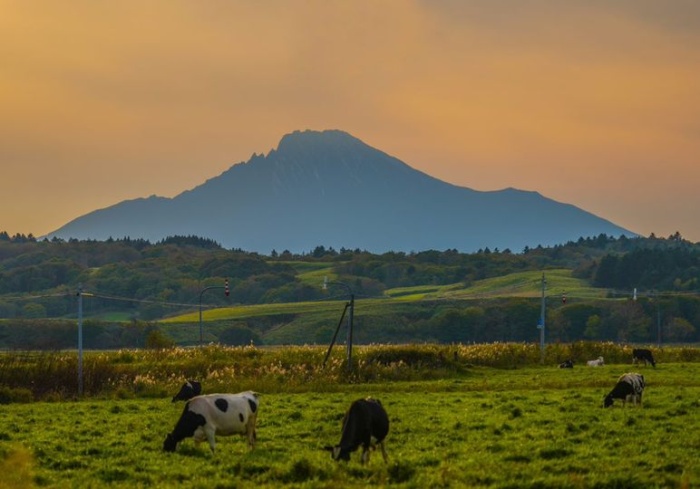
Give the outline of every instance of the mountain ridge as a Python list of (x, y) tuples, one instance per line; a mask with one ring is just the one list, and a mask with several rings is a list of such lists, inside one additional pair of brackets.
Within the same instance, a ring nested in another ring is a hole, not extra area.
[(485, 248), (519, 251), (525, 247), (548, 246), (599, 234), (636, 236), (632, 232), (574, 206), (549, 199), (534, 191), (524, 191), (510, 187), (495, 191), (479, 191), (445, 182), (420, 171), (340, 130), (307, 131), (284, 134), (277, 147), (265, 155), (254, 153), (248, 161), (237, 163), (217, 176), (171, 198), (154, 196), (124, 201), (77, 218), (51, 233), (47, 237), (105, 240), (111, 237), (142, 238), (157, 241), (173, 235), (195, 235), (215, 240), (225, 247), (265, 253), (276, 251), (307, 252), (319, 245), (376, 252), (448, 249), (470, 252)]

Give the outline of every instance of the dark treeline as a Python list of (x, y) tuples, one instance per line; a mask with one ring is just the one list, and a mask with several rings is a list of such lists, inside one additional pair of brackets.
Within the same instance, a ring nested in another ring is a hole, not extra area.
[(623, 255), (610, 254), (602, 257), (597, 266), (593, 282), (594, 286), (609, 288), (625, 288), (630, 289), (635, 287), (655, 290), (694, 291), (698, 290), (700, 274), (700, 253), (693, 249), (680, 248), (667, 250), (653, 249), (645, 249), (635, 250)]
[[(92, 313), (111, 310), (133, 313), (134, 318), (149, 320), (171, 314), (198, 302), (200, 291), (206, 286), (224, 286), (224, 280), (229, 279), (231, 295), (237, 303), (247, 304), (307, 300), (319, 298), (322, 293), (299, 282), (289, 264), (268, 259), (260, 255), (239, 250), (225, 250), (213, 241), (194, 237), (173, 237), (154, 244), (144, 240), (123, 239), (102, 241), (49, 241), (0, 239), (0, 317), (61, 317), (74, 312), (76, 291), (80, 285), (85, 292), (96, 295), (91, 301)], [(224, 293), (207, 295), (206, 304), (227, 304)]]
[[(238, 250), (227, 250), (212, 240), (191, 236), (173, 236), (156, 243), (140, 239), (78, 240), (40, 240), (30, 235), (11, 235), (0, 231), (0, 318), (28, 321), (75, 318), (77, 288), (94, 295), (85, 304), (85, 315), (96, 319), (115, 314), (135, 325), (194, 309), (205, 286), (222, 287), (226, 279), (230, 283), (230, 297), (217, 290), (205, 295), (205, 305), (254, 304), (316, 300), (329, 296), (320, 288), (301, 281), (296, 270), (308, 264), (327, 267), (340, 281), (351, 285), (358, 298), (377, 297), (390, 288), (423, 285), (470, 284), (477, 280), (521, 271), (567, 268), (596, 287), (623, 290), (628, 298), (633, 287), (645, 292), (639, 301), (610, 301), (561, 304), (552, 304), (547, 319), (551, 340), (606, 339), (621, 341), (698, 341), (700, 317), (696, 293), (700, 291), (700, 245), (685, 241), (678, 233), (667, 238), (631, 238), (600, 235), (557, 246), (528, 248), (518, 252), (486, 248), (473, 253), (461, 253), (455, 250), (373, 254), (363, 250), (335, 249), (321, 246), (302, 254), (272, 251), (269, 256)], [(538, 301), (510, 299), (492, 303), (422, 305), (407, 314), (397, 313), (381, 318), (358, 318), (369, 341), (439, 341), (443, 342), (520, 341), (537, 340), (531, 324), (538, 315)], [(92, 340), (98, 348), (133, 343), (137, 335), (142, 343), (145, 329), (114, 325), (102, 327)], [(223, 337), (230, 343), (258, 340), (255, 319), (240, 325), (230, 325)], [(324, 342), (332, 333), (332, 328), (319, 328), (313, 341)]]
[[(548, 342), (569, 342), (583, 340), (631, 343), (676, 343), (700, 341), (700, 333), (692, 324), (700, 324), (700, 298), (685, 296), (663, 296), (656, 298), (642, 298), (638, 300), (608, 301), (576, 301), (563, 304), (558, 301), (549, 301), (546, 318)], [(359, 318), (357, 341), (368, 343), (407, 342), (472, 343), (497, 342), (539, 342), (539, 331), (535, 326), (540, 313), (540, 301), (516, 298), (494, 300), (474, 301), (456, 304), (424, 307), (421, 314), (416, 314), (417, 309), (411, 314), (394, 314), (388, 327), (385, 317)], [(316, 339), (321, 343), (329, 337), (330, 329)]]

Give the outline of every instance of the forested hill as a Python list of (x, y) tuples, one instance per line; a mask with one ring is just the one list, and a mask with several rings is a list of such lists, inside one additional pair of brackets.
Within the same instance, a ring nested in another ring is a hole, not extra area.
[[(537, 247), (515, 254), (507, 250), (483, 249), (467, 254), (454, 250), (374, 254), (358, 249), (336, 249), (319, 246), (305, 253), (274, 252), (268, 256), (224, 248), (212, 240), (189, 236), (174, 236), (155, 243), (128, 239), (96, 241), (37, 240), (32, 236), (0, 234), (0, 349), (75, 349), (77, 292), (82, 290), (86, 348), (115, 348), (198, 344), (205, 341), (232, 345), (328, 343), (334, 334), (345, 290), (321, 287), (326, 276), (351, 288), (357, 300), (355, 342), (362, 343), (538, 341), (537, 321), (540, 316), (539, 284), (545, 271), (548, 284), (547, 333), (549, 341), (569, 342), (582, 339), (627, 342), (700, 342), (700, 247), (677, 235), (666, 238), (613, 238), (603, 235), (553, 247)], [(204, 305), (205, 329), (196, 313)], [(639, 289), (639, 300), (632, 300), (632, 289)], [(223, 293), (228, 280), (230, 295)], [(567, 291), (557, 284), (566, 281)]]
[[(317, 247), (305, 254), (275, 253), (269, 256), (223, 248), (212, 240), (195, 237), (171, 237), (156, 243), (129, 239), (98, 241), (36, 240), (33, 236), (12, 235), (2, 232), (0, 236), (0, 317), (61, 317), (74, 312), (74, 294), (80, 284), (84, 290), (123, 301), (104, 301), (103, 308), (127, 311), (142, 319), (152, 319), (174, 314), (197, 303), (203, 286), (222, 286), (228, 278), (234, 303), (253, 304), (308, 301), (325, 297), (319, 284), (303, 280), (299, 273), (305, 264), (324, 264), (336, 279), (352, 284), (358, 296), (380, 297), (386, 289), (429, 284), (471, 283), (484, 278), (501, 276), (520, 271), (565, 268), (573, 270), (576, 277), (588, 280), (595, 287), (665, 291), (700, 291), (700, 245), (685, 241), (677, 234), (668, 238), (614, 238), (603, 235), (553, 247), (525, 249), (523, 253), (485, 249), (467, 255), (454, 250), (374, 254), (365, 251)], [(218, 293), (205, 296), (208, 304), (231, 304), (231, 300)]]

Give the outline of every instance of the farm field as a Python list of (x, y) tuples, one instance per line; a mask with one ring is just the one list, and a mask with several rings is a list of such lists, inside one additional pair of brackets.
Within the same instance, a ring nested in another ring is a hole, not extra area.
[[(475, 366), (457, 377), (434, 380), (339, 384), (325, 391), (261, 392), (257, 448), (250, 453), (242, 437), (217, 438), (217, 453), (211, 454), (206, 443), (196, 447), (191, 439), (182, 442), (175, 453), (164, 453), (161, 444), (181, 413), (183, 404), (170, 402), (170, 397), (118, 399), (89, 398), (80, 401), (42, 402), (0, 405), (0, 487), (296, 487), (303, 488), (378, 487), (643, 488), (658, 487), (698, 487), (700, 478), (700, 363), (662, 363), (656, 368), (620, 363), (592, 369), (578, 365), (572, 370), (538, 366), (504, 369)], [(389, 463), (385, 464), (377, 451), (363, 467), (356, 452), (349, 463), (334, 462), (321, 446), (338, 443), (343, 412), (352, 400), (370, 395), (381, 400), (389, 413), (391, 428), (386, 441)], [(636, 371), (646, 375), (645, 407), (602, 407), (602, 397), (611, 389), (620, 373)]]
[[(536, 271), (510, 273), (505, 276), (480, 280), (469, 286), (460, 283), (448, 285), (426, 285), (388, 289), (385, 297), (367, 298), (362, 299), (362, 307), (367, 309), (382, 308), (398, 303), (428, 300), (448, 300), (480, 299), (502, 297), (523, 297), (538, 298), (541, 293), (541, 282), (542, 272)], [(203, 311), (203, 321), (214, 321), (280, 314), (318, 313), (330, 312), (337, 315), (337, 303), (347, 300), (343, 297), (335, 301), (323, 301), (265, 304), (215, 308)], [(569, 297), (586, 298), (605, 298), (608, 289), (595, 288), (586, 285), (584, 280), (572, 278), (572, 270), (554, 269), (546, 272), (548, 284), (548, 294), (559, 294), (566, 292)], [(335, 278), (326, 268), (310, 267), (297, 267), (303, 270), (307, 268), (312, 270), (301, 275), (302, 280), (319, 285), (323, 283), (323, 277)], [(198, 322), (198, 311), (162, 319), (161, 324)]]

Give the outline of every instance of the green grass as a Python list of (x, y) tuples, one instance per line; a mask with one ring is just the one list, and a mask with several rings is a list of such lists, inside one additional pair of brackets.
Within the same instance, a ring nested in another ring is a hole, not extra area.
[(110, 322), (127, 322), (133, 320), (133, 313), (129, 312), (118, 311), (116, 312), (110, 312), (90, 317), (92, 319), (96, 319), (101, 321)]
[[(440, 286), (430, 285), (395, 288), (387, 290), (384, 298), (362, 299), (363, 313), (372, 314), (373, 309), (379, 310), (405, 303), (413, 303), (423, 301), (484, 299), (506, 297), (526, 297), (535, 298), (541, 296), (541, 272), (530, 271), (510, 274), (505, 276), (481, 280), (467, 287), (460, 283)], [(319, 301), (311, 302), (254, 305), (220, 308), (203, 311), (203, 321), (215, 321), (287, 314), (317, 314), (335, 310), (345, 301)], [(571, 269), (546, 270), (547, 295), (558, 297), (564, 293), (571, 298), (605, 298), (608, 290), (590, 287), (585, 280), (575, 278), (571, 276)], [(324, 275), (331, 280), (335, 277), (328, 273), (327, 264), (303, 264), (308, 271), (302, 273), (303, 277), (316, 285), (322, 284)], [(195, 322), (199, 320), (198, 310), (190, 313), (168, 318), (160, 321), (165, 324)], [(312, 268), (307, 265), (317, 265)]]
[[(415, 300), (447, 298), (456, 299), (509, 297), (540, 297), (541, 291), (542, 271), (527, 271), (514, 273), (503, 276), (480, 280), (467, 287), (462, 284), (455, 284), (444, 286), (434, 286), (426, 285), (390, 289), (385, 292), (389, 297)], [(546, 294), (558, 296), (565, 293), (568, 297), (583, 298), (605, 298), (608, 289), (592, 288), (586, 280), (574, 278), (570, 269), (554, 269), (545, 271), (545, 276), (547, 284)]]
[[(537, 300), (541, 294), (541, 272), (523, 272), (479, 281), (467, 287), (460, 283), (445, 285), (427, 285), (389, 289), (384, 298), (357, 298), (356, 303), (355, 318), (365, 325), (363, 342), (385, 342), (407, 337), (407, 328), (418, 320), (428, 318), (442, 305), (467, 307), (472, 301), (491, 300), (513, 297)], [(217, 335), (234, 321), (244, 322), (248, 319), (265, 319), (265, 327), (257, 327), (264, 344), (328, 344), (335, 330), (346, 301), (344, 299), (293, 303), (281, 303), (239, 306), (203, 310), (204, 342), (217, 341)], [(569, 270), (558, 269), (546, 271), (547, 294), (557, 299), (565, 292), (569, 298), (604, 298), (608, 291), (589, 287), (584, 280), (573, 278)], [(179, 344), (198, 344), (199, 311), (192, 312), (162, 320), (165, 332)], [(304, 273), (318, 273), (314, 280), (322, 284), (322, 276), (329, 270), (321, 267), (302, 267), (311, 270)], [(395, 327), (395, 334), (390, 330)]]
[[(316, 313), (328, 310), (337, 309), (337, 301), (329, 301), (327, 302), (302, 302), (275, 304), (244, 305), (206, 310), (202, 311), (202, 317), (203, 321), (217, 321), (231, 319), (288, 314)], [(195, 322), (199, 320), (199, 311), (165, 319), (160, 322), (165, 324), (183, 322)]]
[[(278, 488), (399, 487), (619, 488), (694, 487), (700, 484), (700, 415), (700, 363), (665, 363), (656, 368), (635, 367), (648, 378), (643, 408), (602, 408), (602, 399), (620, 374), (633, 368), (626, 364), (568, 370), (534, 366), (510, 370), (476, 367), (457, 377), (432, 380), (338, 384), (332, 391), (262, 392), (258, 426), (258, 447), (250, 453), (242, 437), (217, 438), (217, 453), (212, 455), (205, 443), (196, 448), (192, 440), (183, 441), (175, 453), (162, 452), (162, 441), (181, 413), (182, 404), (171, 404), (168, 393), (153, 399), (117, 399), (5, 405), (0, 410), (0, 470), (8, 487), (205, 487)], [(375, 451), (367, 465), (361, 465), (356, 452), (349, 463), (335, 463), (321, 446), (338, 443), (343, 412), (352, 400), (369, 395), (381, 399), (389, 414), (391, 426), (386, 442), (389, 464)]]
[(298, 273), (297, 278), (301, 280), (304, 283), (316, 287), (321, 287), (326, 276), (329, 280), (333, 280), (337, 277), (333, 270), (338, 263), (310, 262), (289, 261), (291, 262), (279, 262), (290, 266)]

